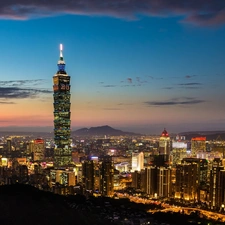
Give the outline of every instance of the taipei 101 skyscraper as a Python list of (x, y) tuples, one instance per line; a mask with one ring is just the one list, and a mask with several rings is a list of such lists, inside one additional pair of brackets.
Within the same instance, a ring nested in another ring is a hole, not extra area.
[(62, 168), (68, 166), (71, 162), (72, 158), (71, 151), (71, 142), (70, 138), (71, 132), (70, 128), (71, 124), (70, 115), (71, 114), (70, 109), (70, 95), (71, 97), (70, 90), (70, 76), (66, 73), (65, 68), (65, 62), (63, 58), (63, 52), (62, 54), (63, 47), (60, 43), (60, 57), (58, 63), (58, 69), (57, 73), (53, 77), (53, 89), (54, 93), (53, 95), (54, 101), (53, 106), (54, 104), (54, 140), (55, 144), (54, 155), (54, 167), (57, 169)]

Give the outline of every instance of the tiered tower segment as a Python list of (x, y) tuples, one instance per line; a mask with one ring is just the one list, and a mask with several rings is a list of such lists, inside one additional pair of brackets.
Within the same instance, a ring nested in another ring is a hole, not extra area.
[(54, 168), (60, 168), (68, 166), (71, 162), (71, 142), (70, 138), (71, 132), (70, 128), (71, 124), (70, 115), (71, 115), (70, 108), (71, 103), (70, 102), (70, 76), (66, 73), (65, 68), (65, 63), (63, 57), (63, 52), (62, 54), (63, 47), (60, 43), (60, 58), (58, 62), (58, 69), (57, 73), (53, 77), (53, 87), (54, 95), (53, 93), (54, 101), (54, 139), (55, 143), (54, 156)]

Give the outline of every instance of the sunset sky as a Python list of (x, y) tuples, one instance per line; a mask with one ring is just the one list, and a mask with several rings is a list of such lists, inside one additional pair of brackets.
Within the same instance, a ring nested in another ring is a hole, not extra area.
[(53, 0), (49, 1), (39, 0), (28, 1), (22, 0), (12, 0), (0, 4), (0, 38), (1, 48), (0, 102), (1, 106), (0, 119), (0, 130), (12, 130), (22, 128), (51, 130), (53, 126), (53, 105), (52, 78), (57, 70), (57, 62), (59, 58), (59, 43), (64, 45), (64, 57), (66, 64), (66, 71), (71, 77), (71, 118), (73, 130), (83, 127), (107, 125), (126, 131), (132, 131), (146, 133), (159, 133), (165, 128), (170, 132), (176, 132), (196, 130), (225, 130), (225, 0), (191, 0), (187, 1), (175, 0), (81, 0)]

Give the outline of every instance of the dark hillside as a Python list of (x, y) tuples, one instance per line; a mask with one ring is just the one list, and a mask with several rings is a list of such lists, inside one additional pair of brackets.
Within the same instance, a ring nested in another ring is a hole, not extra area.
[(12, 185), (0, 186), (0, 225), (18, 225), (22, 224), (43, 225), (76, 225), (105, 224), (104, 221), (100, 221), (97, 215), (77, 209), (70, 208), (68, 204), (67, 197), (53, 194), (53, 193), (41, 191), (31, 186), (18, 184)]

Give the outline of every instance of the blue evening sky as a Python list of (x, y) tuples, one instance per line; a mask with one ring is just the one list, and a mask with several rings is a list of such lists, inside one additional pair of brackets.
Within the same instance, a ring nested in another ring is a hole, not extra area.
[[(71, 77), (72, 124), (74, 128), (95, 126), (107, 124), (113, 127), (148, 133), (158, 133), (165, 127), (172, 132), (191, 130), (203, 130), (207, 129), (222, 130), (225, 126), (225, 103), (224, 99), (225, 71), (225, 20), (208, 24), (193, 21), (184, 23), (185, 15), (169, 15), (164, 16), (141, 13), (132, 18), (98, 14), (78, 15), (64, 12), (64, 15), (53, 15), (46, 17), (29, 18), (22, 20), (7, 18), (0, 19), (1, 62), (0, 93), (0, 103), (4, 109), (0, 120), (2, 127), (7, 126), (44, 126), (51, 127), (53, 118), (52, 97), (52, 77), (57, 70), (57, 63), (59, 56), (59, 44), (63, 43), (64, 47), (63, 51), (67, 72)], [(25, 119), (18, 122), (19, 115), (23, 116), (23, 112), (31, 117), (30, 122)], [(24, 96), (20, 93), (25, 89), (28, 94)], [(11, 112), (14, 108), (16, 113), (18, 107), (18, 115)], [(32, 103), (38, 106), (33, 110)], [(3, 93), (7, 88), (8, 94)], [(15, 90), (11, 87), (21, 88)], [(31, 119), (35, 116), (35, 122)], [(6, 116), (10, 110), (10, 115)], [(40, 121), (36, 118), (40, 116)]]

